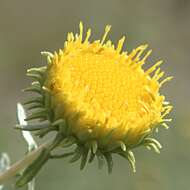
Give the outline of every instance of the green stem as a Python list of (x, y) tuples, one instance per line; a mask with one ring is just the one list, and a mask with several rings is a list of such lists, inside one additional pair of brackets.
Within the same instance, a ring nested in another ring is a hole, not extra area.
[(52, 141), (48, 142), (47, 142), (43, 144), (33, 151), (29, 153), (26, 155), (25, 156), (25, 157), (18, 161), (9, 168), (9, 169), (2, 173), (0, 173), (0, 184), (3, 184), (8, 182), (8, 181), (22, 170), (32, 163), (39, 155), (44, 148), (49, 147), (49, 146)]

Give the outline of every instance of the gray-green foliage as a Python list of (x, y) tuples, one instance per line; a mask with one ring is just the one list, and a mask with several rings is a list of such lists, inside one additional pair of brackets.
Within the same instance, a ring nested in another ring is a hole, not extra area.
[[(32, 151), (37, 148), (37, 145), (32, 136), (30, 132), (22, 130), (21, 132), (22, 136), (27, 144), (27, 153)], [(23, 127), (24, 129), (28, 125), (26, 121), (25, 122), (26, 116), (25, 111), (23, 107), (19, 102), (17, 105), (17, 117), (19, 125)], [(10, 163), (10, 159), (7, 153), (1, 153), (0, 158), (0, 172), (3, 172), (9, 169)], [(35, 188), (35, 179), (32, 179), (28, 184), (28, 190), (34, 190)], [(4, 186), (2, 185), (0, 185), (0, 190), (3, 190)]]
[[(26, 142), (28, 146), (28, 152), (30, 152), (37, 148), (37, 145), (32, 136), (30, 132), (28, 131), (26, 131), (22, 130), (21, 132), (23, 137)], [(25, 111), (23, 107), (19, 102), (17, 105), (17, 117), (19, 125), (23, 127), (27, 127), (27, 122), (25, 121), (26, 117)], [(35, 186), (35, 179), (32, 179), (28, 184), (28, 190), (34, 190)]]

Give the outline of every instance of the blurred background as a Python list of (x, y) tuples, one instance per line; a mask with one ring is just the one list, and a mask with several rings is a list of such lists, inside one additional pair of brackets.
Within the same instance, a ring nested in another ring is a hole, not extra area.
[[(26, 151), (26, 146), (19, 132), (13, 129), (16, 122), (16, 103), (26, 99), (26, 94), (20, 91), (29, 84), (30, 80), (25, 77), (26, 69), (35, 66), (37, 67), (45, 64), (45, 59), (39, 54), (43, 50), (54, 51), (62, 47), (66, 38), (67, 32), (73, 31), (78, 33), (78, 24), (81, 19), (84, 23), (85, 27), (91, 27), (93, 32), (92, 39), (97, 39), (102, 36), (106, 24), (112, 24), (112, 29), (109, 37), (116, 43), (119, 38), (123, 35), (127, 35), (127, 40), (126, 47), (128, 51), (143, 43), (148, 43), (153, 52), (148, 64), (152, 64), (158, 60), (163, 58), (165, 64), (161, 67), (166, 71), (167, 75), (173, 75), (175, 79), (171, 82), (166, 84), (162, 89), (168, 100), (171, 101), (174, 107), (171, 116), (174, 120), (170, 124), (171, 128), (168, 130), (161, 129), (157, 135), (163, 145), (162, 153), (158, 155), (142, 148), (135, 150), (137, 162), (137, 173), (132, 173), (131, 169), (126, 161), (116, 156), (115, 161), (114, 170), (112, 174), (108, 175), (106, 169), (98, 170), (96, 162), (86, 167), (84, 171), (79, 171), (79, 163), (71, 165), (65, 160), (50, 161), (42, 170), (37, 178), (36, 190), (43, 190), (64, 189), (71, 190), (75, 189), (106, 190), (124, 189), (139, 190), (145, 189), (164, 190), (188, 190), (190, 186), (190, 129), (189, 125), (190, 121), (190, 90), (189, 86), (190, 78), (190, 0), (71, 0), (40, 0), (36, 1), (18, 0), (14, 1), (8, 0), (0, 0), (0, 152), (6, 152), (10, 155), (12, 163), (22, 157)], [(8, 187), (8, 189), (13, 189), (13, 187)]]

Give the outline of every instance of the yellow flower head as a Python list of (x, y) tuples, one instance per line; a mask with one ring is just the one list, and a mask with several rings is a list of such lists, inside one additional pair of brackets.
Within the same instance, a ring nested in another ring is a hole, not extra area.
[(47, 56), (48, 63), (47, 67), (35, 68), (29, 69), (27, 74), (38, 81), (33, 82), (31, 87), (27, 88), (26, 91), (36, 92), (41, 95), (28, 101), (25, 103), (30, 105), (29, 109), (35, 110), (32, 115), (28, 116), (27, 120), (35, 119), (48, 120), (48, 123), (28, 126), (29, 130), (39, 130), (38, 135), (41, 137), (51, 131), (57, 131), (57, 136), (46, 154), (51, 158), (61, 157), (51, 155), (51, 151), (58, 146), (66, 146), (75, 144), (76, 148), (73, 153), (69, 153), (62, 156), (73, 155), (71, 162), (81, 159), (81, 169), (83, 169), (87, 161), (91, 162), (97, 156), (100, 167), (103, 159), (107, 161), (109, 173), (113, 167), (112, 154), (118, 154), (128, 160), (135, 172), (135, 160), (132, 149), (138, 146), (143, 145), (159, 153), (161, 146), (159, 142), (150, 136), (155, 129), (158, 129), (159, 124), (167, 128), (166, 122), (171, 120), (164, 117), (171, 111), (172, 107), (166, 100), (164, 96), (160, 94), (160, 88), (166, 82), (172, 79), (172, 77), (161, 79), (165, 73), (160, 69), (161, 61), (159, 61), (145, 71), (143, 68), (151, 51), (146, 51), (148, 45), (142, 45), (133, 50), (129, 53), (122, 51), (125, 36), (121, 38), (116, 47), (106, 38), (111, 27), (106, 25), (104, 34), (101, 40), (90, 42), (89, 40), (91, 33), (90, 28), (84, 36), (82, 23), (79, 24), (80, 33), (75, 35), (69, 32), (63, 49), (53, 54), (48, 52), (41, 53)]
[[(125, 37), (121, 38), (115, 48), (110, 40), (106, 41), (106, 37), (110, 29), (110, 26), (106, 26), (104, 35), (101, 40), (90, 42), (89, 39), (91, 32), (90, 28), (87, 32), (87, 35), (83, 37), (83, 26), (80, 22), (80, 35), (69, 33), (63, 50), (60, 50), (52, 56), (51, 64), (49, 65), (45, 82), (45, 87), (50, 90), (52, 101), (52, 109), (54, 110), (56, 119), (62, 118), (67, 120), (71, 127), (72, 132), (80, 139), (85, 141), (91, 139), (100, 140), (105, 136), (111, 132), (113, 137), (109, 140), (123, 140), (127, 137), (128, 143), (136, 143), (143, 134), (148, 131), (153, 129), (157, 124), (165, 122), (163, 118), (171, 110), (171, 106), (164, 106), (165, 97), (158, 92), (163, 83), (171, 79), (171, 77), (167, 78), (161, 82), (158, 81), (164, 74), (159, 67), (161, 60), (145, 72), (142, 67), (151, 51), (143, 54), (148, 45), (142, 45), (132, 51), (131, 53), (121, 52)], [(155, 72), (152, 76), (153, 70)]]

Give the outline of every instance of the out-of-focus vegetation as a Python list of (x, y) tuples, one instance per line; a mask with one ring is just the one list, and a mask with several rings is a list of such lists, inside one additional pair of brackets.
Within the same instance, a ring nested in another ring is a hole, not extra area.
[(93, 190), (102, 189), (106, 190), (119, 189), (129, 189), (140, 190), (144, 189), (167, 190), (188, 190), (190, 185), (189, 179), (190, 177), (190, 150), (188, 146), (190, 143), (190, 130), (189, 126), (190, 106), (188, 99), (190, 96), (190, 90), (189, 86), (190, 78), (190, 0), (140, 0), (102, 0), (80, 0), (76, 1), (56, 0), (27, 1), (21, 0), (14, 1), (8, 0), (0, 0), (0, 116), (0, 152), (7, 152), (11, 158), (12, 163), (24, 155), (26, 149), (25, 144), (19, 132), (13, 129), (16, 122), (16, 103), (24, 100), (27, 95), (20, 90), (28, 85), (29, 81), (25, 76), (26, 69), (31, 67), (45, 64), (45, 59), (41, 57), (40, 51), (44, 50), (53, 51), (63, 47), (67, 32), (78, 30), (78, 24), (81, 19), (86, 27), (91, 27), (93, 32), (92, 38), (95, 39), (102, 35), (106, 24), (112, 24), (112, 30), (109, 36), (116, 42), (123, 34), (127, 36), (127, 42), (126, 46), (128, 51), (140, 44), (145, 43), (149, 43), (151, 49), (153, 49), (153, 53), (149, 61), (150, 65), (159, 59), (163, 59), (165, 64), (162, 66), (168, 75), (174, 75), (174, 80), (166, 85), (163, 89), (164, 94), (174, 104), (174, 109), (171, 115), (173, 121), (169, 130), (161, 129), (157, 135), (163, 145), (163, 149), (160, 155), (144, 149), (139, 149), (135, 151), (137, 162), (137, 173), (133, 174), (128, 164), (120, 158), (116, 157), (113, 173), (108, 176), (106, 169), (98, 170), (96, 164), (88, 165), (84, 171), (80, 172), (77, 164), (68, 164), (66, 160), (50, 161), (40, 173), (36, 183), (37, 185), (36, 189), (46, 190), (59, 189), (89, 189)]

